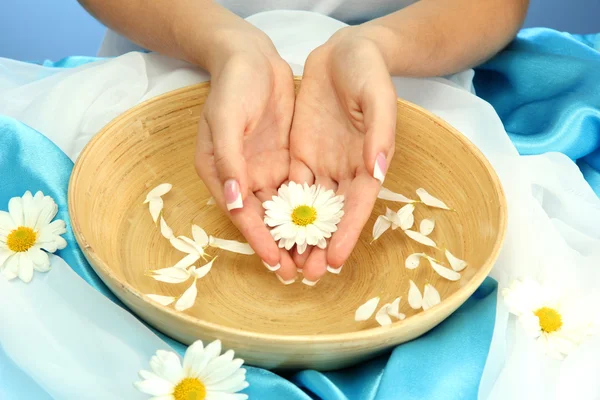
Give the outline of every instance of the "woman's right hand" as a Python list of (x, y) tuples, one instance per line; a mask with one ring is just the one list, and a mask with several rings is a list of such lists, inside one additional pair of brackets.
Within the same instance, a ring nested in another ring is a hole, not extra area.
[(264, 212), (262, 203), (276, 193), (277, 189), (289, 177), (289, 132), (293, 114), (295, 98), (293, 76), (289, 65), (281, 59), (269, 38), (265, 34), (248, 24), (241, 29), (226, 29), (216, 42), (207, 64), (211, 77), (211, 91), (206, 101), (199, 125), (195, 164), (197, 172), (212, 194), (218, 204), (228, 215), (261, 259), (285, 281), (296, 276), (296, 267), (287, 251), (279, 249), (263, 221)]

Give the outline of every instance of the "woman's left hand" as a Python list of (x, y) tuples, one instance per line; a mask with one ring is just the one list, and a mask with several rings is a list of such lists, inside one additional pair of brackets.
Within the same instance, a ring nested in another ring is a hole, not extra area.
[(386, 172), (394, 153), (396, 114), (396, 93), (383, 56), (364, 28), (359, 26), (345, 28), (339, 31), (326, 43), (312, 52), (306, 62), (301, 87), (296, 100), (295, 111), (290, 137), (290, 153), (291, 159), (290, 180), (300, 183), (319, 184), (345, 196), (344, 215), (325, 250), (314, 247), (300, 256), (294, 251), (294, 259), (308, 281), (315, 282), (329, 269), (334, 271), (342, 266), (352, 251), (371, 213)]

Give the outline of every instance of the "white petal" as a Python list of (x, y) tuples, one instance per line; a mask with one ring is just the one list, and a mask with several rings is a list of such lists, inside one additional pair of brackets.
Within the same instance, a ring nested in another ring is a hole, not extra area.
[(204, 371), (207, 365), (212, 359), (211, 354), (208, 354), (205, 350), (203, 344), (201, 340), (198, 340), (189, 346), (185, 354), (183, 364), (186, 375), (191, 377), (198, 378), (204, 375)]
[(209, 371), (203, 381), (208, 385), (212, 383), (216, 382), (220, 380), (224, 377), (228, 377), (235, 373), (243, 364), (244, 360), (238, 358), (233, 360), (226, 365), (212, 372)]
[(134, 386), (141, 392), (149, 395), (156, 396), (161, 396), (168, 395), (173, 393), (174, 386), (166, 380), (162, 379), (160, 380), (147, 380), (139, 382), (134, 382)]
[(391, 227), (391, 223), (384, 215), (380, 215), (377, 219), (373, 227), (373, 240), (376, 240)]
[(410, 230), (405, 230), (404, 232), (412, 239), (424, 245), (431, 247), (436, 247), (436, 243), (431, 239), (424, 235), (418, 232)]
[(382, 326), (390, 325), (392, 324), (392, 320), (388, 314), (388, 310), (390, 306), (390, 304), (388, 303), (381, 307), (376, 314), (375, 318), (378, 323)]
[(34, 227), (37, 231), (48, 225), (56, 215), (58, 211), (58, 206), (50, 196), (44, 196), (40, 198), (39, 205), (39, 212), (36, 219)]
[(461, 274), (451, 269), (445, 267), (435, 262), (432, 258), (427, 258), (435, 272), (437, 273), (444, 278), (449, 280), (452, 281), (456, 281), (460, 279), (461, 278)]
[(170, 239), (174, 237), (173, 231), (167, 224), (163, 217), (161, 215), (160, 220), (160, 229), (161, 233), (166, 239)]
[(249, 244), (233, 240), (227, 240), (218, 238), (211, 236), (209, 240), (210, 246), (213, 247), (232, 252), (241, 254), (250, 255), (255, 254), (254, 250), (250, 246)]
[(183, 258), (174, 265), (173, 268), (185, 269), (192, 265), (198, 260), (200, 259), (200, 255), (196, 254), (189, 254)]
[(14, 279), (18, 276), (19, 272), (19, 265), (20, 253), (16, 253), (7, 259), (5, 263), (5, 267), (1, 270), (4, 277), (8, 280)]
[(40, 210), (38, 206), (34, 200), (32, 195), (30, 191), (26, 191), (22, 197), (22, 201), (24, 221), (24, 226), (35, 227)]
[(415, 283), (411, 280), (409, 282), (408, 302), (411, 308), (416, 309), (420, 309), (422, 306), (423, 299), (421, 293)]
[(12, 219), (14, 223), (18, 226), (22, 226), (24, 222), (23, 201), (21, 197), (14, 197), (9, 200), (8, 209)]
[(319, 247), (321, 249), (325, 249), (327, 245), (327, 242), (325, 238), (320, 238), (317, 243), (317, 247)]
[(406, 230), (411, 228), (414, 223), (414, 217), (413, 213), (415, 208), (415, 204), (407, 204), (400, 209), (397, 214), (398, 214), (399, 223), (398, 224), (402, 230)]
[(196, 279), (195, 278), (192, 284), (183, 294), (175, 304), (175, 309), (178, 311), (183, 311), (193, 306), (195, 302), (197, 295)]
[(215, 257), (209, 262), (203, 266), (199, 268), (194, 271), (194, 274), (197, 279), (201, 279), (209, 273), (211, 269), (213, 264), (217, 257)]
[(172, 185), (168, 183), (164, 183), (159, 185), (154, 188), (147, 194), (146, 199), (144, 202), (144, 204), (151, 201), (156, 198), (160, 198), (166, 194), (172, 189)]
[(398, 202), (407, 203), (412, 203), (416, 200), (412, 200), (401, 194), (397, 193), (394, 192), (384, 187), (381, 187), (379, 193), (377, 197), (380, 199)]
[(182, 252), (189, 254), (196, 254), (201, 255), (203, 254), (198, 254), (197, 248), (191, 244), (187, 243), (179, 237), (177, 238), (174, 237), (170, 239), (170, 241), (171, 245), (176, 249)]
[(413, 253), (406, 258), (405, 263), (405, 267), (408, 269), (414, 269), (418, 267), (420, 263), (420, 258), (424, 256), (424, 254), (422, 253)]
[(303, 244), (299, 245), (297, 245), (297, 250), (298, 254), (302, 254), (306, 251), (307, 247), (308, 246), (306, 240)]
[(196, 225), (192, 225), (192, 236), (194, 241), (203, 248), (207, 246), (209, 242), (209, 238), (207, 234), (200, 226)]
[(154, 294), (146, 294), (147, 297), (156, 302), (164, 306), (167, 306), (171, 304), (175, 299), (174, 297), (170, 296), (166, 296)]
[(15, 253), (13, 252), (7, 248), (4, 248), (0, 246), (0, 269), (4, 266), (5, 262)]
[(468, 265), (465, 261), (458, 258), (453, 255), (449, 250), (445, 250), (445, 255), (449, 263), (453, 270), (458, 272), (463, 270)]
[(169, 283), (180, 283), (184, 282), (190, 278), (190, 274), (187, 270), (180, 268), (172, 267), (156, 270), (152, 271), (154, 279), (158, 281)]
[(209, 205), (215, 205), (216, 203), (216, 199), (215, 201), (214, 197), (210, 197), (207, 202), (206, 204)]
[(428, 193), (425, 189), (421, 188), (420, 188), (415, 191), (423, 203), (429, 206), (443, 209), (450, 210), (450, 209), (445, 203)]
[(34, 246), (28, 250), (27, 254), (31, 259), (34, 265), (34, 269), (40, 272), (47, 272), (50, 268), (50, 262), (48, 254), (40, 249), (38, 246)]
[(441, 301), (439, 293), (431, 284), (426, 284), (424, 288), (423, 298), (422, 303), (422, 307), (424, 311), (440, 303)]
[(388, 314), (389, 315), (398, 318), (399, 313), (399, 309), (401, 298), (402, 297), (397, 297), (389, 306), (387, 310)]
[(26, 253), (22, 253), (19, 259), (19, 269), (18, 276), (23, 282), (28, 283), (32, 280), (34, 271), (33, 266), (33, 262), (30, 257)]
[(229, 377), (218, 382), (210, 385), (207, 388), (208, 391), (216, 391), (229, 392), (233, 389), (239, 387), (240, 383), (244, 382), (246, 377), (246, 373), (245, 369), (239, 369), (233, 374)]
[(419, 232), (423, 235), (428, 236), (434, 229), (435, 225), (435, 221), (431, 219), (423, 219), (420, 223), (419, 228)]
[(8, 235), (10, 232), (18, 227), (14, 222), (11, 216), (8, 212), (0, 210), (0, 234)]
[(150, 365), (153, 371), (160, 377), (167, 380), (173, 384), (177, 384), (185, 375), (181, 364), (181, 360), (177, 354), (171, 351), (161, 350), (157, 350), (155, 355), (150, 359)]
[(195, 249), (196, 253), (203, 255), (204, 253), (204, 247), (199, 244), (193, 240), (187, 237), (183, 236), (179, 236), (178, 238), (190, 246), (191, 246)]
[(151, 215), (154, 222), (155, 223), (157, 223), (158, 219), (159, 216), (163, 208), (164, 203), (163, 202), (162, 198), (158, 197), (160, 198), (154, 198), (150, 200), (149, 205), (149, 210)]
[(364, 321), (369, 319), (375, 311), (380, 299), (379, 297), (374, 297), (358, 307), (355, 313), (355, 321)]

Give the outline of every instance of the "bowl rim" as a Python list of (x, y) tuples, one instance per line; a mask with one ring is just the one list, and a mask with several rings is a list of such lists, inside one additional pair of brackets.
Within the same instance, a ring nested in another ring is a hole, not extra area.
[[(69, 182), (68, 193), (68, 208), (72, 231), (80, 248), (89, 260), (89, 264), (102, 281), (104, 276), (137, 299), (155, 309), (158, 313), (166, 314), (182, 323), (191, 325), (201, 329), (207, 329), (216, 334), (243, 339), (261, 340), (266, 342), (282, 344), (316, 343), (323, 344), (364, 341), (401, 330), (406, 325), (433, 320), (439, 314), (446, 315), (441, 321), (449, 316), (468, 299), (483, 282), (490, 272), (499, 255), (506, 236), (507, 218), (507, 206), (505, 194), (498, 176), (491, 164), (479, 149), (465, 136), (447, 122), (423, 108), (411, 102), (398, 98), (397, 104), (427, 116), (432, 121), (445, 129), (471, 151), (490, 175), (499, 200), (499, 232), (491, 252), (475, 274), (461, 287), (435, 307), (429, 309), (387, 326), (380, 326), (339, 333), (291, 335), (267, 333), (235, 328), (204, 320), (175, 310), (152, 301), (128, 282), (118, 279), (106, 262), (100, 258), (89, 244), (81, 230), (76, 211), (77, 207), (73, 202), (74, 193), (77, 188), (79, 172), (92, 151), (96, 143), (104, 133), (126, 116), (127, 112), (121, 114), (103, 127), (86, 145), (75, 162)], [(151, 104), (199, 88), (205, 88), (210, 86), (209, 80), (170, 91), (149, 99), (129, 109), (128, 111), (145, 108)], [(129, 305), (125, 304), (130, 311), (147, 324), (155, 326), (137, 314)], [(294, 80), (297, 82), (301, 81), (301, 77), (295, 75)]]

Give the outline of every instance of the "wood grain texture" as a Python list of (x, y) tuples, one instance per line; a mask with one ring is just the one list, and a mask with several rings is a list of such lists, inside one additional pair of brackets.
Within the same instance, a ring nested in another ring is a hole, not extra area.
[[(148, 191), (162, 182), (173, 183), (173, 190), (164, 197), (164, 216), (177, 235), (191, 236), (191, 223), (198, 224), (210, 234), (226, 239), (245, 240), (216, 206), (206, 206), (210, 194), (196, 175), (193, 161), (197, 123), (210, 86), (204, 83), (159, 96), (128, 111), (103, 128), (87, 146), (76, 163), (69, 186), (69, 210), (75, 235), (90, 264), (111, 290), (138, 315), (161, 331), (185, 343), (218, 338), (250, 364), (268, 368), (313, 368), (328, 370), (356, 363), (390, 347), (422, 335), (445, 319), (469, 297), (487, 276), (499, 253), (506, 229), (506, 204), (499, 180), (487, 160), (468, 140), (448, 124), (415, 105), (399, 100), (395, 158), (386, 177), (385, 187), (416, 199), (415, 189), (422, 187), (454, 208), (453, 212), (416, 205), (415, 226), (424, 218), (434, 218), (437, 227), (429, 237), (470, 263), (458, 282), (450, 282), (438, 276), (424, 259), (415, 271), (404, 268), (405, 257), (414, 252), (425, 252), (443, 261), (442, 251), (427, 248), (409, 239), (399, 230), (386, 232), (377, 242), (370, 244), (372, 227), (377, 216), (384, 213), (386, 205), (395, 210), (403, 205), (379, 200), (352, 255), (340, 275), (327, 274), (314, 288), (299, 283), (284, 287), (256, 256), (237, 255), (217, 250), (209, 251), (220, 256), (210, 273), (198, 282), (198, 298), (193, 308), (182, 312), (150, 302), (143, 293), (179, 296), (192, 281), (177, 285), (161, 283), (145, 275), (146, 270), (169, 267), (185, 255), (173, 248), (160, 234), (143, 202)], [(358, 323), (353, 319), (356, 308), (374, 295), (383, 297), (380, 305), (402, 295), (401, 310), (408, 318), (380, 328), (373, 319)], [(428, 281), (439, 290), (443, 303), (425, 312), (416, 312), (407, 305), (408, 279), (415, 281), (421, 290)]]

